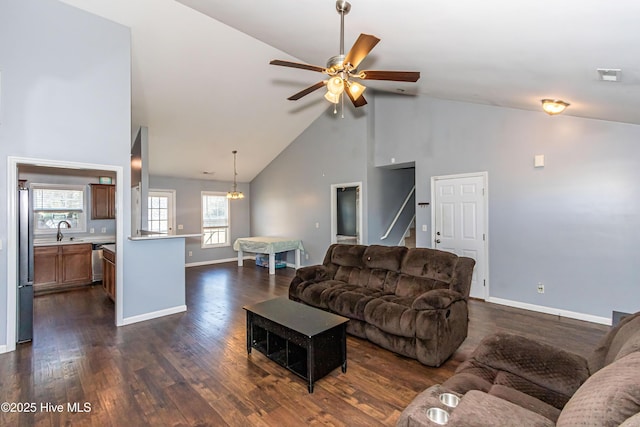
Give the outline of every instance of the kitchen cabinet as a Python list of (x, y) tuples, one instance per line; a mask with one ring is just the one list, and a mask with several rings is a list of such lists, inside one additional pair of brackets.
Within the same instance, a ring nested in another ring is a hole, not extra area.
[(103, 248), (103, 279), (102, 281), (104, 290), (111, 300), (115, 302), (116, 288), (116, 262), (115, 253), (108, 249)]
[(65, 245), (39, 246), (34, 247), (34, 293), (57, 290), (83, 285), (87, 285), (92, 283), (91, 255), (92, 248), (92, 244), (69, 244)]
[(116, 215), (115, 202), (115, 185), (101, 184), (91, 184), (91, 219), (115, 219)]

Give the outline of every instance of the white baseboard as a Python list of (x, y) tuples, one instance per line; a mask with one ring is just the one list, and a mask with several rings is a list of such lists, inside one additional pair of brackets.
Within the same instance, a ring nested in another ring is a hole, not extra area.
[(603, 317), (554, 308), (515, 301), (500, 298), (490, 297), (485, 301), (492, 303), (518, 308), (524, 309), (537, 312), (565, 317), (595, 323), (607, 325), (611, 325), (613, 321), (609, 318)]
[(187, 311), (187, 307), (188, 306), (184, 305), (174, 307), (157, 311), (135, 316), (124, 318), (123, 321), (122, 326), (140, 322), (157, 318), (179, 313)]
[[(191, 267), (209, 265), (224, 263), (233, 262), (237, 262), (238, 258), (234, 257), (235, 258), (231, 258), (212, 260), (197, 262), (187, 263), (186, 262), (185, 267)], [(255, 259), (255, 257), (249, 256), (244, 256), (243, 259), (246, 260), (251, 259)]]
[(7, 351), (7, 346), (5, 345), (1, 345), (0, 348), (0, 354), (6, 353)]

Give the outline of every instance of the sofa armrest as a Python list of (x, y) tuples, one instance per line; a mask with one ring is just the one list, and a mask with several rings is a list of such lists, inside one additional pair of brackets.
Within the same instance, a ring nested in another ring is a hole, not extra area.
[(540, 386), (567, 396), (571, 396), (589, 376), (587, 360), (581, 356), (544, 343), (521, 336), (504, 333), (496, 333), (484, 339), (470, 357), (476, 361), (497, 370), (505, 371), (525, 379)]
[(432, 421), (428, 415), (428, 409), (437, 408), (448, 413), (448, 420), (445, 425), (452, 427), (502, 426), (519, 425), (547, 427), (555, 426), (552, 421), (537, 413), (502, 399), (477, 390), (470, 391), (464, 395), (452, 392), (461, 399), (459, 403), (455, 408), (446, 407), (438, 397), (443, 393), (453, 393), (440, 385), (434, 385), (420, 393), (403, 411), (398, 420), (396, 427), (435, 426), (439, 425)]
[(472, 390), (465, 394), (457, 407), (451, 410), (449, 420), (447, 426), (465, 426), (483, 427), (504, 426), (517, 424), (522, 426), (551, 427), (555, 426), (554, 422), (539, 414), (524, 408), (508, 401), (480, 391)]
[(296, 272), (296, 277), (300, 279), (300, 281), (309, 281), (326, 280), (328, 272), (324, 265), (315, 265), (299, 268)]
[(464, 296), (457, 292), (447, 289), (434, 289), (426, 292), (417, 297), (412, 304), (412, 308), (418, 310), (427, 310), (442, 309), (450, 307), (455, 301), (465, 300)]

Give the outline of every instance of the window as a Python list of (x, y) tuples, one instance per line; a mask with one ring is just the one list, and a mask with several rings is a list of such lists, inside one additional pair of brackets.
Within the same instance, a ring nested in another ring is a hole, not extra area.
[(202, 192), (202, 248), (210, 247), (229, 246), (229, 200), (224, 193)]
[(34, 234), (44, 234), (56, 232), (60, 222), (65, 221), (70, 224), (70, 228), (64, 223), (61, 228), (68, 229), (73, 232), (86, 232), (85, 193), (86, 186), (78, 185), (31, 184), (34, 220)]
[(160, 233), (172, 233), (174, 229), (174, 212), (173, 207), (174, 191), (170, 190), (149, 190), (148, 203), (147, 230)]

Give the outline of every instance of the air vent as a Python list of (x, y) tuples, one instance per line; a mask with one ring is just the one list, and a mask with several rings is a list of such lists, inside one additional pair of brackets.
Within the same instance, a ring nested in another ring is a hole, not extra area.
[(599, 80), (603, 81), (612, 82), (619, 82), (621, 79), (621, 69), (597, 69)]

